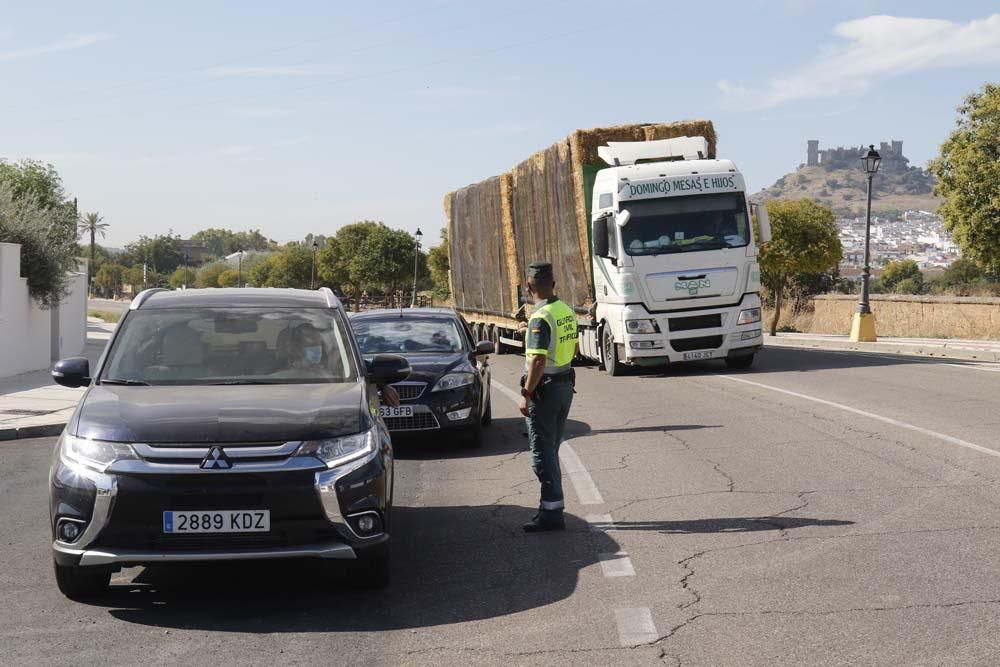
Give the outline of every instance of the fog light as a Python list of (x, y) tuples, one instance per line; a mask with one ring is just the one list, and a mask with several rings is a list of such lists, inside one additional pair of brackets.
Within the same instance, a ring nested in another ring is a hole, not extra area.
[(358, 526), (361, 532), (367, 533), (372, 531), (375, 526), (375, 522), (374, 518), (370, 515), (364, 515), (358, 519)]
[(746, 331), (742, 333), (742, 340), (754, 339), (761, 336), (761, 329), (755, 329), (750, 331)]
[(449, 420), (454, 421), (462, 420), (468, 418), (471, 413), (472, 409), (471, 407), (447, 413)]
[(659, 349), (663, 348), (663, 343), (659, 341), (632, 341), (630, 345), (632, 349)]
[(59, 523), (58, 530), (59, 539), (64, 542), (74, 542), (79, 536), (81, 532), (81, 526), (77, 522), (66, 520), (64, 520)]

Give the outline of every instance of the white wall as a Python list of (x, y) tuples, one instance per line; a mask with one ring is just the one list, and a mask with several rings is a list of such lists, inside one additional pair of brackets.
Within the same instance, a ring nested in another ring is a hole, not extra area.
[[(28, 295), (27, 279), (20, 277), (20, 244), (0, 243), (0, 377), (48, 368), (53, 361), (52, 313), (39, 307)], [(75, 273), (70, 276), (71, 292), (60, 305), (59, 326), (57, 334), (60, 338), (57, 356), (74, 356), (83, 353), (86, 341), (86, 274)]]

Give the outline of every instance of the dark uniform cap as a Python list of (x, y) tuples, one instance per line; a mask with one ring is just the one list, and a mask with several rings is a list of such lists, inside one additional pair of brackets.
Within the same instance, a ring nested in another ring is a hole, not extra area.
[(529, 265), (527, 274), (529, 279), (545, 281), (550, 281), (554, 279), (552, 264), (548, 262), (534, 262)]

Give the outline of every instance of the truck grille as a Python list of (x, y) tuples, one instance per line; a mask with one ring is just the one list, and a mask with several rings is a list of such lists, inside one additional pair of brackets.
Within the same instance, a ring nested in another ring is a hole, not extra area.
[(718, 349), (723, 343), (725, 337), (721, 336), (708, 336), (692, 338), (676, 339), (670, 341), (672, 348), (678, 352), (684, 352), (697, 350)]
[(405, 401), (414, 400), (420, 397), (426, 389), (427, 383), (421, 382), (402, 382), (391, 385), (399, 395), (400, 400)]
[(439, 424), (433, 413), (427, 412), (415, 413), (412, 417), (392, 417), (384, 418), (387, 428), (391, 431), (429, 430), (439, 428)]
[(718, 328), (722, 326), (722, 315), (718, 313), (717, 314), (670, 318), (668, 324), (670, 332), (704, 329), (713, 328)]

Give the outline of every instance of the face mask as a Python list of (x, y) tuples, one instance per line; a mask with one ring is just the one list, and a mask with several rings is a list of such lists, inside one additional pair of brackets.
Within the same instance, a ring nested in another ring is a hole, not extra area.
[(304, 355), (306, 360), (311, 364), (321, 364), (323, 351), (321, 346), (310, 346), (305, 348), (304, 349)]

